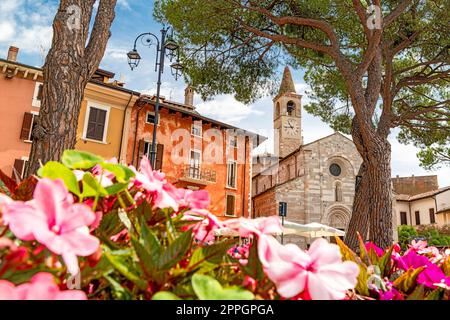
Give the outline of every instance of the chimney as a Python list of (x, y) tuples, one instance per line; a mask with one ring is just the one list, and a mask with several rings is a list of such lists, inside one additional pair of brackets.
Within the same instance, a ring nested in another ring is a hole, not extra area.
[(185, 103), (184, 103), (186, 106), (193, 107), (194, 93), (194, 88), (190, 85), (188, 85), (185, 90)]
[(7, 60), (13, 62), (17, 62), (17, 58), (19, 50), (19, 48), (12, 46), (10, 46), (8, 52)]

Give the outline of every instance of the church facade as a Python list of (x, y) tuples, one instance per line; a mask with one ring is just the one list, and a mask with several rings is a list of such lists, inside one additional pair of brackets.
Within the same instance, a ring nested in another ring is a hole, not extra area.
[[(301, 96), (296, 93), (290, 70), (286, 67), (284, 71), (283, 78), (278, 95), (273, 99), (274, 105), (274, 125), (275, 155), (263, 155), (255, 157), (253, 161), (252, 200), (252, 217), (278, 215), (278, 206), (280, 202), (287, 202), (287, 220), (303, 224), (314, 222), (326, 224), (345, 231), (350, 220), (355, 189), (356, 177), (362, 161), (352, 141), (340, 133), (335, 133), (304, 145), (302, 137), (302, 119)], [(285, 237), (285, 242), (296, 243), (302, 247), (306, 247), (307, 238), (290, 235)]]

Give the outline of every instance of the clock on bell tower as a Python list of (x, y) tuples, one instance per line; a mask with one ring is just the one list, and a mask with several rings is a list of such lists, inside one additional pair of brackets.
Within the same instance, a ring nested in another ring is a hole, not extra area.
[(296, 93), (295, 88), (289, 68), (286, 66), (284, 70), (283, 77), (278, 94), (273, 100), (274, 104), (274, 124), (275, 152), (278, 152), (278, 156), (283, 157), (283, 158), (300, 147), (302, 143), (301, 120), (301, 95)]

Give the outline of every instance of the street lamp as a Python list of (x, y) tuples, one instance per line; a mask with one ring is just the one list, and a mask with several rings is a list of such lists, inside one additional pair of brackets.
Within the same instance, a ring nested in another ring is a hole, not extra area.
[(157, 124), (159, 120), (160, 97), (161, 77), (164, 70), (164, 64), (165, 56), (167, 55), (171, 62), (176, 55), (177, 57), (177, 61), (171, 65), (172, 73), (173, 75), (175, 69), (175, 75), (177, 80), (180, 71), (182, 70), (182, 66), (179, 61), (179, 55), (175, 52), (179, 50), (179, 46), (175, 41), (172, 35), (167, 36), (170, 29), (170, 27), (163, 27), (161, 30), (161, 40), (154, 34), (150, 32), (140, 34), (135, 40), (133, 49), (127, 55), (128, 59), (128, 63), (132, 71), (140, 64), (141, 57), (137, 50), (137, 42), (140, 40), (143, 46), (151, 47), (152, 45), (156, 45), (156, 55), (155, 72), (158, 71), (157, 88), (155, 110), (155, 115), (153, 123), (153, 130), (151, 150), (150, 152), (151, 156), (151, 162), (152, 168), (155, 168), (156, 154), (156, 136)]

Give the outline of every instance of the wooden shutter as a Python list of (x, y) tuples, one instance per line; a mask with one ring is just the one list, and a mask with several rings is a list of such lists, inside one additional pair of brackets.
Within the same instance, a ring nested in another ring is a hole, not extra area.
[(145, 144), (146, 142), (142, 139), (140, 140), (139, 141), (138, 149), (137, 160), (137, 166), (141, 165), (140, 164), (140, 162), (144, 154), (145, 150)]
[(162, 170), (163, 157), (164, 149), (164, 145), (162, 144), (157, 144), (157, 151), (156, 155), (155, 166), (154, 170)]
[(233, 216), (235, 213), (235, 196), (233, 195), (227, 195), (226, 202), (226, 215), (228, 215)]
[(100, 141), (103, 141), (103, 138), (106, 119), (106, 115), (107, 111), (91, 107), (90, 109), (89, 107), (89, 112), (88, 127), (86, 133), (86, 138), (92, 139)]
[[(13, 179), (20, 178), (22, 178), (25, 165), (25, 160), (17, 159), (15, 159), (12, 176)], [(17, 177), (16, 175), (17, 173)]]
[(98, 109), (92, 108), (88, 108), (89, 112), (88, 125), (86, 133), (86, 138), (95, 139), (96, 121), (97, 117), (97, 113)]
[(33, 120), (33, 114), (31, 113), (26, 112), (24, 115), (21, 132), (20, 137), (21, 140), (30, 140), (32, 126)]

